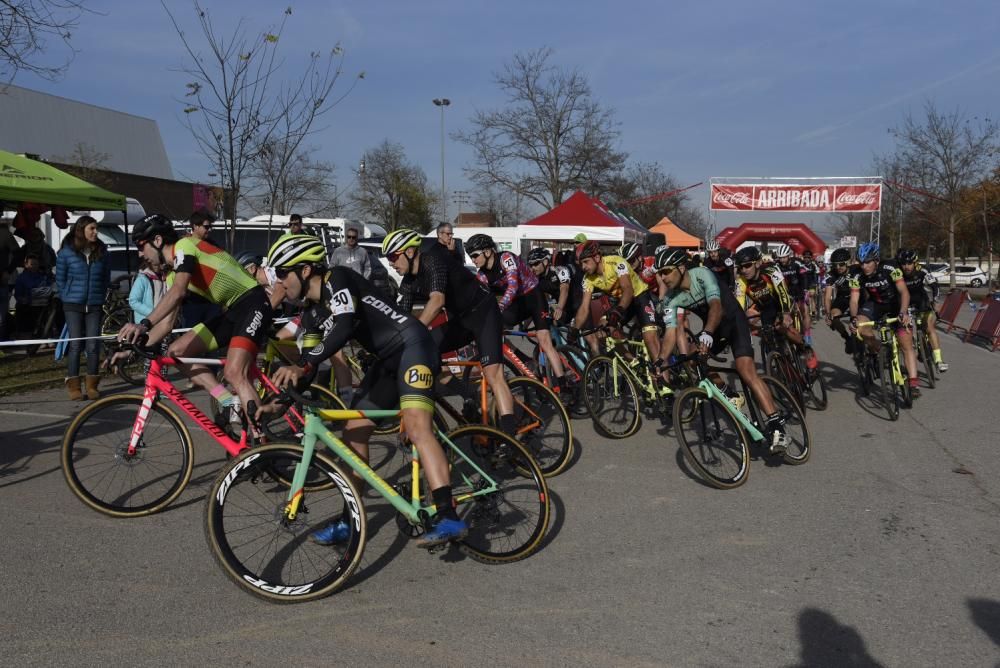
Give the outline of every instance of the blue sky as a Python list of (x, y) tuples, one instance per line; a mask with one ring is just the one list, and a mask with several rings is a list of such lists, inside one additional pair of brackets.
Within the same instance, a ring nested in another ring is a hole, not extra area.
[[(445, 112), (447, 132), (464, 128), (475, 108), (493, 108), (503, 100), (491, 77), (515, 52), (547, 46), (555, 50), (554, 63), (583, 70), (597, 98), (614, 108), (622, 129), (621, 146), (634, 160), (658, 161), (684, 185), (717, 176), (857, 175), (865, 172), (873, 155), (893, 148), (887, 130), (931, 98), (945, 111), (959, 107), (971, 115), (990, 116), (1000, 103), (1000, 3), (992, 2), (726, 2), (467, 2), (429, 0), (419, 3), (375, 0), (371, 2), (296, 2), (280, 49), (292, 71), (304, 54), (340, 43), (347, 49), (346, 75), (365, 70), (366, 78), (325, 121), (328, 128), (312, 140), (320, 156), (337, 164), (342, 186), (364, 151), (387, 138), (399, 142), (435, 185), (440, 181), (440, 115), (431, 98), (448, 97), (453, 103)], [(79, 52), (64, 80), (51, 83), (23, 75), (16, 84), (156, 119), (177, 179), (207, 180), (208, 169), (179, 118), (186, 77), (177, 71), (187, 58), (159, 2), (94, 0), (89, 4), (103, 15), (84, 16), (74, 38)], [(241, 16), (251, 32), (276, 24), (285, 4), (255, 0), (203, 0), (223, 33)], [(461, 171), (471, 154), (449, 138), (446, 147), (447, 189), (472, 189)], [(191, 34), (197, 31), (191, 2), (166, 1)], [(707, 205), (707, 188), (694, 195)]]

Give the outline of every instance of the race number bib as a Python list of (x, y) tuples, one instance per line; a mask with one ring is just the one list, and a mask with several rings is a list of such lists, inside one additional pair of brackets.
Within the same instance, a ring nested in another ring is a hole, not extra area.
[(615, 271), (618, 276), (627, 276), (629, 272), (629, 266), (624, 262), (618, 262), (615, 267)]
[(509, 254), (505, 254), (503, 258), (502, 263), (503, 268), (507, 271), (515, 271), (517, 267), (516, 261), (513, 256)]
[(333, 294), (330, 300), (330, 310), (333, 315), (340, 315), (348, 313), (354, 313), (355, 311), (353, 299), (349, 291), (345, 288), (340, 290)]

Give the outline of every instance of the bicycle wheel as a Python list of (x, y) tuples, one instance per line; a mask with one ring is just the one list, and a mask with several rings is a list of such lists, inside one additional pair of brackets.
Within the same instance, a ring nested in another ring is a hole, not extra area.
[[(208, 493), (204, 526), (206, 538), (216, 560), (228, 577), (242, 589), (258, 597), (281, 603), (303, 602), (328, 596), (342, 586), (360, 562), (366, 538), (366, 519), (362, 499), (350, 476), (332, 459), (322, 452), (314, 452), (306, 479), (327, 478), (331, 483), (320, 490), (307, 488), (303, 493), (296, 518), (289, 521), (285, 512), (289, 488), (287, 483), (274, 477), (273, 470), (289, 470), (291, 462), (299, 463), (303, 457), (301, 445), (275, 444), (249, 450), (228, 464), (214, 481)], [(310, 534), (343, 517), (352, 528), (350, 536), (342, 543), (322, 547), (309, 539)]]
[(787, 387), (793, 394), (799, 406), (800, 410), (805, 411), (805, 403), (798, 377), (797, 371), (793, 368), (790, 360), (782, 353), (776, 351), (769, 354), (766, 369), (767, 374), (775, 377)]
[(127, 454), (131, 433), (144, 397), (129, 395), (116, 395), (97, 400), (88, 406), (76, 416), (65, 433), (61, 448), (62, 469), (69, 487), (80, 500), (95, 510), (114, 517), (135, 517), (155, 513), (168, 505), (180, 495), (190, 478), (193, 465), (191, 438), (186, 426), (172, 410), (159, 403), (153, 405), (142, 428), (142, 435), (134, 455)]
[(887, 346), (883, 345), (878, 354), (878, 359), (880, 379), (880, 388), (882, 401), (884, 406), (888, 413), (890, 420), (896, 421), (899, 415), (898, 394), (898, 388), (893, 377), (892, 364)]
[(936, 371), (930, 339), (924, 332), (919, 333), (919, 346), (914, 345), (922, 358), (925, 371), (925, 375), (930, 388), (936, 387)]
[(674, 432), (689, 463), (712, 486), (722, 489), (737, 488), (746, 481), (749, 471), (749, 449), (745, 432), (727, 407), (700, 387), (691, 387), (682, 391), (675, 400), (673, 414)]
[(132, 309), (127, 308), (119, 308), (106, 313), (101, 322), (101, 334), (105, 335), (116, 334), (126, 324), (132, 322)]
[(828, 405), (828, 393), (826, 383), (822, 373), (822, 366), (819, 362), (815, 369), (806, 368), (805, 373), (807, 401), (809, 408), (822, 411), (826, 409)]
[(635, 433), (641, 426), (641, 417), (638, 390), (634, 381), (624, 365), (606, 356), (598, 356), (591, 359), (584, 370), (583, 387), (584, 399), (592, 418), (596, 431), (609, 438), (618, 439), (627, 437)]
[[(545, 479), (533, 458), (521, 444), (497, 430), (479, 425), (471, 425), (458, 428), (446, 436), (452, 447), (443, 442), (450, 460), (453, 497), (457, 501), (456, 513), (469, 524), (469, 534), (460, 544), (460, 549), (471, 558), (480, 562), (493, 564), (514, 562), (528, 557), (538, 548), (547, 530), (550, 513), (549, 499)], [(496, 491), (481, 493), (491, 487), (490, 479), (496, 484)]]
[[(783, 417), (785, 422), (785, 433), (789, 440), (783, 459), (786, 463), (793, 465), (803, 464), (809, 459), (811, 452), (811, 435), (803, 413), (790, 390), (777, 379), (765, 375), (760, 377), (767, 386), (770, 392), (776, 408)], [(758, 410), (758, 415), (763, 415), (762, 411)]]
[(589, 410), (582, 395), (584, 372), (588, 356), (576, 346), (567, 345), (557, 348), (567, 372), (572, 374), (576, 383), (574, 395), (570, 400), (567, 410), (572, 419), (581, 419), (589, 416)]
[[(517, 421), (517, 438), (536, 461), (546, 478), (558, 475), (566, 466), (572, 457), (573, 447), (572, 427), (564, 406), (552, 390), (537, 380), (521, 376), (506, 381), (514, 398), (514, 415)], [(495, 398), (491, 413), (495, 427), (499, 420)]]

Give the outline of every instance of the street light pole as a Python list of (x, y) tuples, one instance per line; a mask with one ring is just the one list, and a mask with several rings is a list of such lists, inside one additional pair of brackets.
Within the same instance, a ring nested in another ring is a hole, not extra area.
[(444, 108), (451, 104), (449, 99), (445, 98), (437, 98), (433, 100), (433, 104), (441, 109), (441, 223), (447, 222), (446, 217), (446, 200), (445, 177), (445, 145), (444, 122)]

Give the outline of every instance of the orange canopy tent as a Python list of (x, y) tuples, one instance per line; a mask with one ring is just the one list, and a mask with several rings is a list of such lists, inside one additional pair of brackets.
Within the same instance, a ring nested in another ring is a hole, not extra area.
[(649, 233), (658, 233), (663, 234), (666, 240), (666, 244), (671, 247), (694, 248), (698, 248), (702, 246), (702, 240), (682, 230), (665, 216), (656, 225), (649, 229)]

